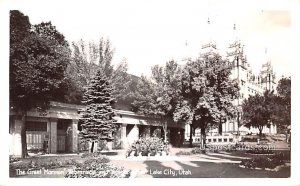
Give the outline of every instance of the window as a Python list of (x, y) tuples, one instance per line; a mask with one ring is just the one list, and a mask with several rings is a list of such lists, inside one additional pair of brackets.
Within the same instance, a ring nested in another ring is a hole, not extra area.
[(227, 138), (224, 138), (223, 141), (226, 142), (227, 142)]
[(219, 137), (218, 142), (222, 142), (222, 138), (220, 138)]
[(208, 142), (211, 142), (211, 139), (208, 139)]
[(43, 122), (31, 121), (26, 121), (26, 131), (47, 131), (47, 122)]
[(233, 142), (233, 138), (229, 138), (229, 142)]
[(216, 139), (213, 139), (213, 142), (216, 142)]

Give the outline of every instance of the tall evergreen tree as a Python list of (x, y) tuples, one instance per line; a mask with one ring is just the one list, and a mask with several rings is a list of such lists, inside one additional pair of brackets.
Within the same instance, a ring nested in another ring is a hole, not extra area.
[(111, 105), (116, 101), (112, 96), (113, 89), (105, 75), (103, 71), (99, 70), (91, 81), (87, 87), (83, 97), (83, 102), (86, 106), (82, 113), (80, 121), (82, 127), (81, 136), (83, 140), (94, 143), (100, 140), (111, 141), (113, 140), (113, 132), (115, 131), (116, 121), (113, 117), (115, 116)]

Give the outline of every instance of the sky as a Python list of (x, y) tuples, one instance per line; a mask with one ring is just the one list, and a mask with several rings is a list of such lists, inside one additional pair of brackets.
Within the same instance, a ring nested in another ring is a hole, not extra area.
[[(292, 27), (293, 17), (291, 10), (294, 1), (279, 0), (275, 1), (259, 0), (245, 1), (232, 0), (188, 1), (172, 1), (168, 0), (162, 1), (155, 0), (149, 1), (142, 0), (110, 1), (63, 1), (11, 0), (7, 3), (8, 9), (17, 9), (29, 16), (31, 24), (37, 24), (43, 21), (51, 21), (69, 42), (81, 40), (87, 41), (97, 41), (102, 37), (109, 38), (115, 50), (113, 64), (119, 64), (124, 58), (128, 63), (128, 72), (140, 76), (141, 74), (150, 75), (152, 66), (157, 64), (162, 65), (167, 61), (173, 59), (180, 62), (185, 56), (198, 57), (201, 50), (201, 46), (210, 38), (215, 41), (220, 52), (224, 54), (230, 41), (238, 38), (245, 47), (245, 53), (254, 73), (258, 73), (262, 64), (268, 59), (272, 62), (277, 78), (291, 75), (293, 55), (291, 48), (293, 48)], [(207, 23), (208, 16), (211, 22), (210, 29)], [(233, 24), (236, 24), (236, 32), (233, 31)]]

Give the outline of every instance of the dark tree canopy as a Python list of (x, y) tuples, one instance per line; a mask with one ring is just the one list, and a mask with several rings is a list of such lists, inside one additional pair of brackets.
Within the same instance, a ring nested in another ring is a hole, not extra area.
[(249, 96), (249, 98), (245, 100), (244, 101), (242, 105), (243, 111), (243, 124), (248, 127), (254, 127), (259, 129), (259, 133), (261, 136), (264, 125), (265, 126), (270, 127), (270, 126), (274, 112), (274, 103), (275, 95), (271, 92), (267, 90), (268, 91), (265, 91), (263, 95), (256, 94), (253, 96)]
[[(37, 106), (41, 107), (46, 107), (50, 100), (54, 99), (56, 92), (60, 89), (65, 77), (65, 70), (69, 61), (69, 49), (66, 41), (62, 42), (51, 36), (55, 33), (62, 39), (64, 37), (48, 22), (45, 29), (42, 24), (33, 26), (45, 30), (41, 33), (36, 32), (36, 29), (29, 31), (30, 25), (27, 25), (22, 28), (16, 27), (12, 24), (19, 22), (13, 19), (28, 20), (24, 17), (17, 18), (14, 14), (21, 15), (21, 13), (13, 11), (11, 14), (11, 34), (10, 67), (10, 100), (13, 107), (18, 110), (27, 110)], [(22, 33), (23, 36), (13, 37), (17, 33)], [(18, 28), (26, 30), (18, 30)], [(22, 32), (27, 32), (26, 35)], [(13, 40), (18, 38), (20, 40)]]
[(288, 126), (291, 125), (291, 80), (292, 79), (283, 77), (283, 78), (279, 80), (277, 88), (277, 93), (278, 95), (274, 103), (276, 104), (274, 110), (274, 114), (272, 120), (278, 127), (279, 131), (282, 132), (286, 131)]
[(109, 141), (113, 140), (113, 133), (115, 129), (116, 120), (114, 118), (114, 112), (111, 105), (116, 101), (112, 96), (113, 89), (105, 75), (100, 69), (91, 81), (86, 90), (83, 97), (83, 102), (86, 106), (81, 115), (80, 121), (82, 128), (81, 135), (84, 140), (91, 141), (105, 140)]
[(49, 23), (32, 26), (29, 21), (29, 18), (18, 11), (10, 11), (10, 57), (9, 61), (10, 65), (10, 108), (15, 111), (19, 112), (22, 117), (21, 135), (22, 145), (22, 157), (25, 157), (27, 153), (26, 146), (26, 142), (25, 119), (27, 111), (31, 109), (36, 108), (42, 111), (48, 108), (49, 104), (49, 101), (54, 100), (61, 92), (61, 88), (63, 84), (65, 76), (65, 70), (69, 61), (69, 54), (70, 54), (67, 43), (62, 35)]

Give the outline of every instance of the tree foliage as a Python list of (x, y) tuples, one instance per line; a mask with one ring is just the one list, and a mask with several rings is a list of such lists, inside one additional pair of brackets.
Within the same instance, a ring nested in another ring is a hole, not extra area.
[(174, 61), (170, 61), (166, 63), (165, 67), (163, 67), (156, 65), (152, 67), (152, 74), (151, 79), (147, 79), (146, 77), (142, 77), (140, 82), (138, 83), (137, 88), (136, 95), (136, 99), (133, 103), (133, 105), (137, 111), (143, 114), (159, 116), (164, 116), (172, 117), (176, 104), (176, 100), (179, 94), (180, 90), (180, 72), (181, 70), (178, 64)]
[(289, 78), (284, 77), (278, 81), (277, 92), (278, 96), (276, 98), (275, 102), (274, 102), (276, 105), (274, 109), (274, 114), (272, 120), (278, 127), (278, 130), (283, 132), (283, 131), (287, 130), (287, 128), (291, 123), (291, 79)]
[(86, 106), (81, 115), (80, 121), (82, 128), (81, 135), (84, 140), (89, 141), (94, 141), (105, 140), (109, 141), (113, 140), (113, 133), (115, 129), (116, 120), (114, 118), (114, 112), (111, 105), (116, 101), (112, 96), (113, 89), (110, 85), (108, 80), (105, 75), (103, 71), (99, 70), (91, 81), (86, 90), (83, 97), (83, 102)]
[[(69, 51), (67, 42), (63, 40), (63, 36), (50, 23), (42, 23), (38, 25), (34, 25), (32, 30), (28, 30), (27, 36), (18, 41), (11, 40), (10, 61), (10, 95), (11, 104), (18, 110), (26, 110), (36, 107), (46, 108), (49, 100), (53, 99), (61, 87), (65, 76), (65, 70), (69, 61)], [(14, 26), (12, 25), (11, 31), (14, 32)], [(12, 34), (12, 39), (15, 38), (13, 32)]]
[(182, 77), (181, 81), (182, 85), (182, 92), (174, 114), (174, 121), (182, 121), (190, 125), (194, 128), (200, 128), (202, 136), (202, 143), (205, 144), (205, 132), (208, 127), (213, 127), (233, 117), (235, 112), (235, 108), (232, 103), (235, 98), (237, 98), (238, 88), (238, 83), (230, 79), (229, 76), (231, 72), (231, 65), (226, 61), (221, 58), (221, 56), (215, 53), (207, 53), (209, 54), (204, 54), (194, 61), (189, 61), (185, 66), (182, 73)]
[(162, 126), (164, 131), (164, 139), (167, 140), (167, 120), (173, 117), (173, 113), (175, 109), (179, 95), (180, 91), (180, 78), (181, 68), (174, 60), (167, 62), (165, 66), (163, 67), (156, 65), (152, 67), (152, 74), (151, 79), (147, 79), (144, 75), (140, 80), (137, 85), (136, 91), (134, 93), (134, 100), (132, 104), (134, 111), (143, 114), (150, 116), (159, 117), (165, 121)]
[(174, 61), (170, 61), (163, 67), (156, 65), (152, 67), (152, 74), (151, 79), (147, 79), (144, 75), (140, 80), (137, 87), (135, 94), (136, 98), (132, 104), (135, 111), (143, 114), (155, 116), (168, 117), (172, 118), (173, 114), (180, 91), (180, 72), (181, 70), (178, 64)]
[(127, 73), (128, 66), (125, 59), (120, 63), (116, 66), (112, 66), (112, 60), (114, 51), (109, 40), (104, 40), (102, 37), (99, 42), (100, 43), (90, 42), (87, 44), (82, 40), (76, 43), (74, 41), (71, 46), (72, 52), (70, 65), (68, 67), (67, 72), (69, 80), (73, 84), (73, 88), (76, 93), (73, 98), (71, 95), (68, 101), (76, 103), (80, 103), (84, 92), (84, 87), (88, 85), (97, 71), (101, 69), (103, 71), (110, 82), (110, 84), (114, 87), (113, 96), (118, 100), (126, 99), (126, 94), (124, 94), (125, 90), (127, 89), (130, 78)]
[(254, 127), (259, 129), (259, 133), (260, 137), (262, 135), (262, 131), (264, 126), (270, 127), (271, 121), (272, 121), (272, 117), (274, 114), (274, 105), (275, 95), (271, 92), (267, 90), (266, 90), (263, 95), (257, 94), (250, 96), (242, 103), (243, 115), (243, 124), (248, 127)]
[(50, 23), (43, 23), (32, 26), (29, 21), (29, 18), (18, 11), (11, 11), (10, 14), (10, 105), (12, 109), (18, 112), (22, 115), (21, 137), (22, 141), (22, 156), (26, 156), (26, 142), (25, 119), (27, 111), (33, 108), (37, 108), (41, 110), (47, 109), (50, 101), (57, 96), (64, 81), (65, 71), (69, 61), (69, 51), (67, 42), (64, 40), (64, 36), (58, 32), (54, 26)]

